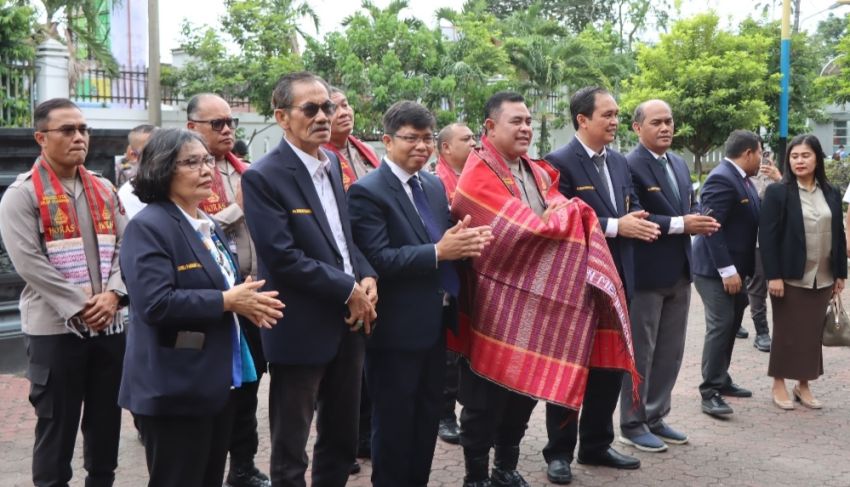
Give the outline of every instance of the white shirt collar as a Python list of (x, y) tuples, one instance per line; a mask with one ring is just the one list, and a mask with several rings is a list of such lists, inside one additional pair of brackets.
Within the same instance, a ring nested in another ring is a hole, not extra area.
[(666, 153), (664, 154), (658, 154), (646, 147), (645, 145), (641, 144), (653, 157), (657, 160), (662, 157), (663, 157), (669, 161), (669, 159), (666, 155)]
[(725, 160), (730, 162), (737, 171), (742, 178), (747, 178), (747, 174), (746, 173), (740, 166), (730, 159), (729, 158), (725, 158)]
[(419, 172), (412, 174), (409, 173), (387, 157), (385, 155), (384, 159), (387, 163), (392, 172), (401, 182), (403, 186), (406, 185), (411, 178)]
[[(575, 136), (576, 138), (588, 154), (588, 157), (592, 159), (597, 153), (597, 152), (592, 149), (583, 142), (577, 133)], [(602, 151), (598, 155), (605, 157), (607, 156), (606, 146), (603, 146)]]
[(324, 169), (329, 165), (329, 160), (320, 147), (319, 151), (318, 149), (319, 158), (314, 157), (294, 145), (284, 136), (284, 139), (306, 167), (312, 179), (314, 177), (320, 168)]
[(191, 216), (183, 210), (180, 206), (175, 204), (176, 206), (193, 229), (205, 236), (210, 237), (212, 233), (212, 224), (208, 217), (200, 210), (198, 210), (198, 214), (203, 218), (198, 219)]

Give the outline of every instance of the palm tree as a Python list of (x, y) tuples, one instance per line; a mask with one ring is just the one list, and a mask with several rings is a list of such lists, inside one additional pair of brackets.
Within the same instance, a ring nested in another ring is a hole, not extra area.
[(107, 0), (40, 0), (45, 12), (46, 21), (39, 28), (41, 35), (55, 39), (68, 47), (70, 75), (72, 85), (89, 62), (79, 56), (83, 53), (112, 76), (118, 74), (118, 65), (110, 50), (108, 36), (103, 34), (101, 17), (109, 14), (110, 5), (118, 4), (121, 0), (115, 0), (111, 3)]

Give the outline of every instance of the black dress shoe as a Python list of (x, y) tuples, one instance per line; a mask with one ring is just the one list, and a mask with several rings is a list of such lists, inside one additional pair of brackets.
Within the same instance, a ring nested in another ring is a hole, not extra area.
[(561, 459), (555, 459), (548, 463), (547, 472), (547, 477), (550, 482), (555, 484), (564, 485), (571, 483), (572, 477), (570, 464), (568, 461)]
[(350, 476), (361, 472), (361, 465), (356, 461), (351, 465), (349, 472)]
[(440, 420), (438, 431), (438, 437), (443, 441), (450, 444), (460, 444), (460, 429), (455, 419), (450, 418)]
[(746, 339), (749, 335), (748, 331), (741, 326), (737, 331), (736, 334), (736, 338), (742, 339)]
[(752, 397), (752, 391), (741, 387), (734, 383), (730, 384), (730, 385), (719, 390), (720, 395), (729, 397), (746, 398)]
[(723, 399), (718, 393), (716, 393), (707, 399), (703, 399), (701, 405), (703, 413), (716, 417), (720, 417), (733, 414), (733, 410)]
[(606, 451), (600, 454), (592, 455), (583, 455), (579, 453), (577, 460), (580, 464), (600, 466), (611, 467), (611, 468), (632, 470), (640, 468), (640, 460), (634, 457), (628, 456), (620, 453), (614, 449), (609, 447)]
[(225, 485), (228, 487), (270, 487), (271, 483), (268, 477), (260, 471), (252, 464), (248, 465), (232, 467), (229, 471), (227, 476)]
[(764, 352), (770, 352), (771, 346), (771, 339), (769, 334), (758, 334), (753, 343), (754, 347), (758, 350)]
[(493, 487), (530, 487), (529, 485), (517, 470), (506, 470), (495, 468), (491, 472), (490, 482)]

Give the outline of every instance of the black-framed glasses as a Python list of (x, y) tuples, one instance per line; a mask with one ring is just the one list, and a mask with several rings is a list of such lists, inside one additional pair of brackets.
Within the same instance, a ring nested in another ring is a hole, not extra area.
[(321, 104), (317, 104), (313, 102), (308, 102), (301, 105), (284, 105), (278, 108), (291, 109), (299, 109), (306, 117), (311, 118), (315, 117), (320, 110), (330, 117), (336, 112), (338, 106), (330, 100), (328, 100)]
[(189, 119), (189, 121), (196, 123), (203, 123), (210, 124), (211, 129), (214, 131), (219, 132), (223, 130), (225, 125), (234, 130), (238, 127), (239, 123), (239, 118), (218, 118), (220, 119), (202, 120), (197, 120)]
[(429, 146), (433, 146), (435, 144), (436, 140), (433, 134), (429, 134), (421, 136), (417, 135), (406, 135), (392, 134), (391, 136), (402, 140), (410, 144), (417, 145), (420, 141)]
[(84, 124), (79, 125), (64, 125), (58, 128), (52, 129), (39, 130), (39, 132), (45, 133), (54, 132), (58, 132), (65, 137), (73, 137), (78, 132), (84, 136), (89, 136), (91, 132), (91, 127)]
[(179, 166), (185, 167), (191, 171), (196, 171), (201, 170), (202, 166), (206, 166), (211, 168), (215, 166), (215, 157), (209, 154), (204, 156), (197, 156), (175, 161), (175, 164)]

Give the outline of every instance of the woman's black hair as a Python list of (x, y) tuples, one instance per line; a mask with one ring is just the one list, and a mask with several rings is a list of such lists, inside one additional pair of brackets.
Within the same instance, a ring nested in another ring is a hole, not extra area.
[(828, 181), (825, 171), (825, 156), (818, 138), (811, 134), (805, 134), (794, 137), (787, 146), (784, 163), (783, 182), (788, 183), (796, 183), (796, 177), (791, 168), (790, 154), (793, 148), (800, 145), (806, 145), (811, 148), (815, 155), (816, 159), (816, 163), (814, 176), (823, 191), (827, 191), (828, 185)]
[(194, 132), (181, 128), (156, 130), (148, 141), (141, 153), (137, 174), (131, 183), (135, 194), (142, 202), (147, 204), (159, 201), (168, 201), (172, 179), (177, 167), (176, 161), (178, 154), (185, 144), (194, 141), (200, 142), (207, 150), (207, 144), (201, 136)]

